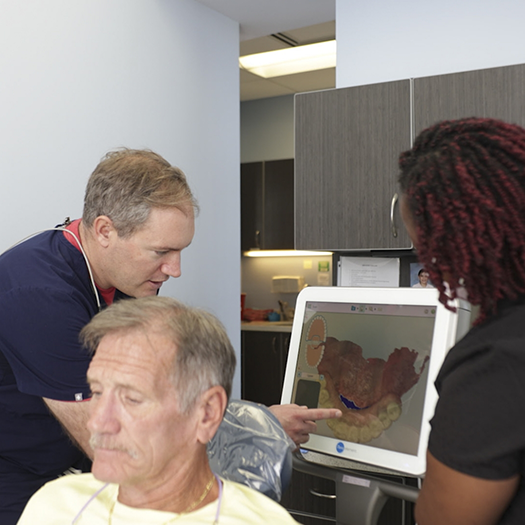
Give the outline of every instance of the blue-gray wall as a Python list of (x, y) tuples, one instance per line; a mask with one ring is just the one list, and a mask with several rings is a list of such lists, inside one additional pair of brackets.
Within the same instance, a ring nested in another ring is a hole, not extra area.
[(366, 2), (359, 0), (336, 1), (337, 55), (336, 84), (338, 88), (411, 78), (525, 63), (525, 40), (523, 34), (523, 21), (525, 17), (525, 3), (521, 0), (501, 0), (497, 2), (490, 0), (442, 0), (438, 2), (415, 0), (404, 0), (400, 2), (385, 0)]
[(294, 121), (293, 94), (277, 97), (241, 102), (241, 162), (250, 162), (294, 158)]
[[(182, 277), (166, 284), (162, 292), (215, 312), (225, 325), (238, 354), (240, 345), (239, 294), (240, 197), (239, 180), (239, 73), (238, 68), (239, 24), (193, 0), (56, 0), (36, 1), (3, 0), (0, 21), (0, 175), (1, 179), (0, 204), (0, 251), (31, 232), (59, 224), (66, 216), (77, 217), (81, 214), (84, 188), (89, 175), (106, 151), (117, 147), (151, 148), (185, 171), (201, 207), (194, 241), (182, 256)], [(238, 373), (234, 385), (234, 395), (241, 394)]]

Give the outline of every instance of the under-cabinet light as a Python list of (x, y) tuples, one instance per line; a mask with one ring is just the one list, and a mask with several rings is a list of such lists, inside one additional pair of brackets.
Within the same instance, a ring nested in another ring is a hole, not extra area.
[(336, 40), (329, 41), (299, 46), (243, 56), (239, 58), (240, 67), (264, 78), (269, 78), (323, 69), (331, 68), (336, 66)]
[(291, 250), (251, 250), (243, 253), (244, 256), (251, 257), (281, 257), (300, 256), (304, 257), (313, 256), (331, 256), (332, 252), (311, 251)]

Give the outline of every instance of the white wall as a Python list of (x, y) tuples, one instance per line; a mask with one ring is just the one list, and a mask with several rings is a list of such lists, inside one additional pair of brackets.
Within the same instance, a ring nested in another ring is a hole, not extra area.
[(376, 0), (365, 2), (361, 0), (336, 0), (337, 56), (336, 83), (337, 88), (396, 80), (525, 63), (525, 45), (523, 26), (525, 15), (525, 2), (521, 0), (442, 0), (438, 2), (427, 0), (405, 0), (394, 2), (387, 0)]
[[(119, 146), (153, 149), (184, 170), (201, 206), (194, 242), (183, 255), (183, 277), (164, 286), (163, 292), (215, 312), (225, 325), (239, 356), (240, 338), (239, 303), (240, 299), (239, 137), (238, 24), (193, 0), (80, 0), (3, 0), (0, 21), (0, 188), (0, 251), (30, 232), (59, 224), (65, 216), (78, 217), (81, 213), (84, 188), (89, 175), (105, 152)], [(236, 397), (241, 393), (238, 373), (234, 387)]]

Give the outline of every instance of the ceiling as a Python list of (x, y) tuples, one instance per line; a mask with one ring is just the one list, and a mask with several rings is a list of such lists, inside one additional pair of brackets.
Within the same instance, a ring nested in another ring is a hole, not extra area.
[[(201, 3), (240, 23), (240, 56), (261, 52), (335, 39), (335, 0), (197, 0)], [(240, 69), (240, 100), (245, 101), (266, 98), (335, 87), (335, 67), (330, 69), (265, 79)]]
[(335, 20), (335, 0), (197, 0), (202, 4), (240, 23), (240, 41), (249, 40), (263, 36)]
[[(323, 89), (335, 88), (335, 67), (321, 70), (265, 79), (245, 70), (240, 69), (240, 101), (245, 101)], [(302, 45), (335, 39), (335, 20), (302, 28), (282, 32), (245, 41), (240, 42), (240, 56), (255, 53), (291, 47), (291, 45)], [(283, 40), (291, 42), (286, 44)]]

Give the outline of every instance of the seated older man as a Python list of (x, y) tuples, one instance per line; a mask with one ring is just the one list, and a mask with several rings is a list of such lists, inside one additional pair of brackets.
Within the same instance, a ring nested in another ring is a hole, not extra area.
[(88, 380), (92, 389), (91, 414), (88, 424), (94, 456), (92, 473), (66, 476), (46, 484), (30, 500), (19, 522), (23, 525), (80, 524), (99, 525), (165, 525), (173, 523), (235, 524), (297, 523), (282, 507), (267, 497), (247, 487), (221, 479), (210, 471), (206, 447), (221, 422), (229, 397), (235, 365), (235, 355), (229, 339), (219, 321), (211, 315), (168, 298), (148, 297), (118, 302), (94, 317), (81, 333), (84, 344), (95, 353), (88, 370)]

